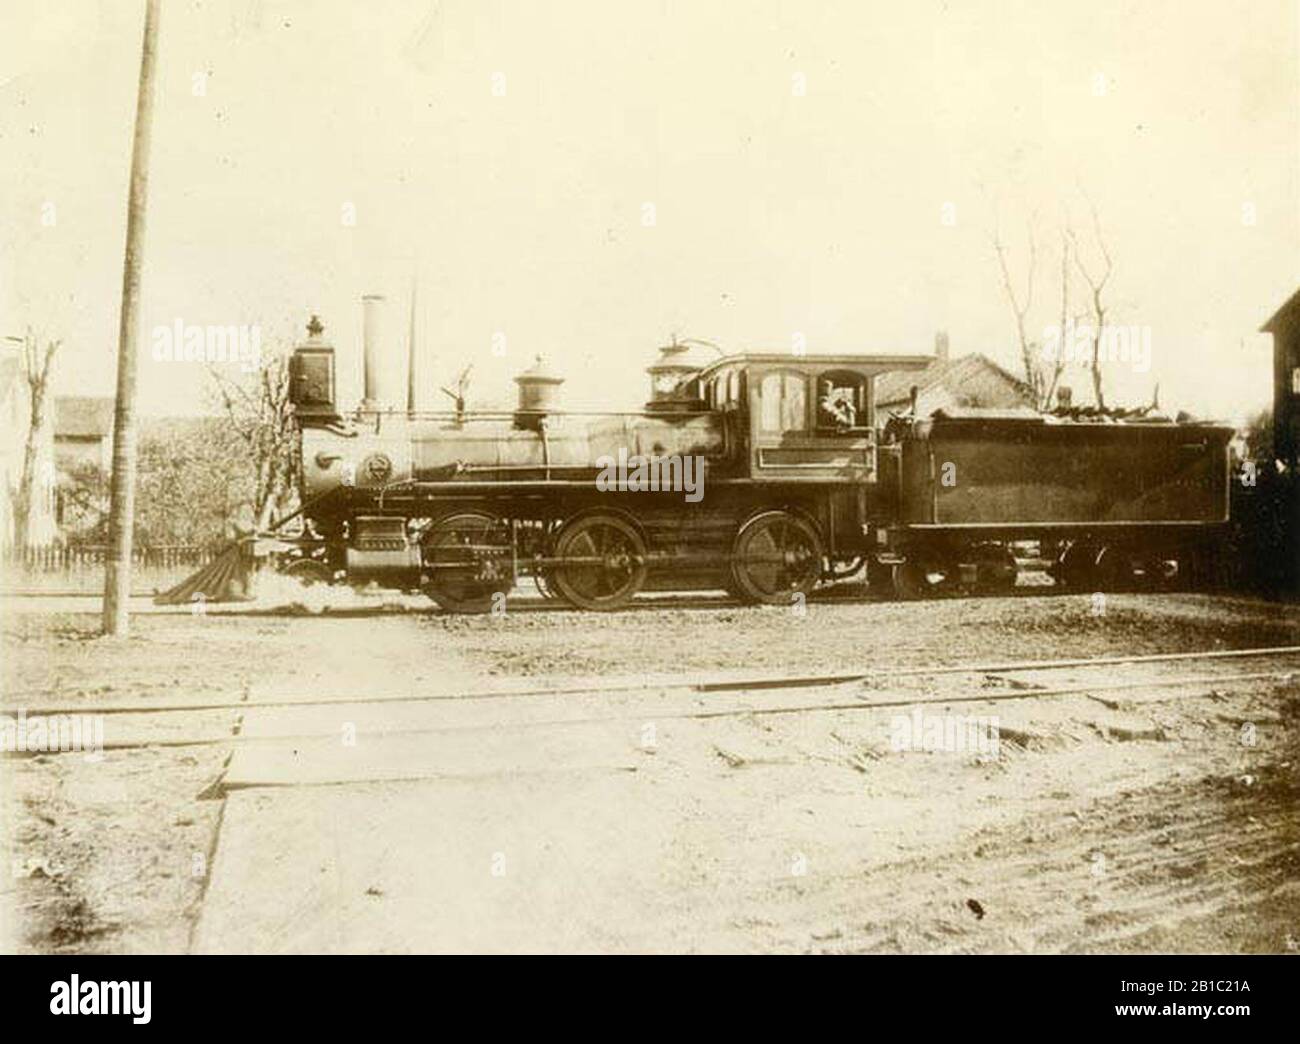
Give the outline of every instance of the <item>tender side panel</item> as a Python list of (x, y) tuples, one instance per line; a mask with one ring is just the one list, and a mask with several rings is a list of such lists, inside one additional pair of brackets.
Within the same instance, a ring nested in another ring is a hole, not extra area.
[(972, 526), (1019, 526), (1218, 523), (1228, 517), (1228, 445), (1231, 429), (1207, 425), (1069, 424), (935, 420), (923, 425), (904, 446), (902, 468), (902, 522), (909, 525)]

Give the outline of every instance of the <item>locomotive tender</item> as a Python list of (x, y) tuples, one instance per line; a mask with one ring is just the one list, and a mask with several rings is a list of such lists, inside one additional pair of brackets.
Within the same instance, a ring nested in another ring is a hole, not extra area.
[[(422, 590), (447, 611), (484, 612), (501, 605), (521, 577), (531, 577), (542, 591), (586, 610), (625, 606), (640, 590), (726, 590), (741, 601), (789, 605), (823, 583), (863, 575), (905, 597), (961, 585), (995, 591), (1015, 584), (1014, 541), (1035, 540), (1055, 559), (1057, 582), (1087, 589), (1185, 573), (1227, 520), (1230, 428), (1190, 423), (1079, 423), (1027, 411), (877, 418), (874, 379), (885, 371), (922, 369), (932, 356), (754, 353), (703, 359), (701, 345), (672, 343), (648, 369), (652, 398), (636, 413), (586, 413), (558, 409), (559, 379), (539, 364), (518, 376), (519, 404), (511, 413), (417, 411), (413, 379), (407, 410), (393, 409), (394, 387), (379, 346), (381, 298), (365, 298), (365, 400), (346, 417), (335, 403), (334, 356), (315, 321), (291, 361), (291, 395), (299, 431), (303, 533), (281, 543), (288, 573), (307, 579)], [(698, 496), (669, 480), (609, 484), (612, 460), (658, 478), (697, 468)]]

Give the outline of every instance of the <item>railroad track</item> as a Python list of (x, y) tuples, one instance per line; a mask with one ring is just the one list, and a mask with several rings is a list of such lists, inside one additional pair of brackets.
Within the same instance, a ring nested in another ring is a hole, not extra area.
[[(383, 697), (331, 696), (307, 699), (228, 700), (183, 704), (115, 703), (50, 704), (23, 708), (28, 717), (96, 714), (122, 716), (185, 715), (205, 712), (340, 706), (471, 702), (637, 694), (739, 696), (777, 691), (819, 690), (858, 683), (965, 675), (1005, 677), (1021, 673), (1105, 669), (1127, 665), (1236, 662), (1269, 658), (1293, 661), (1290, 666), (1267, 670), (1168, 675), (1118, 681), (1077, 682), (1058, 686), (1033, 685), (1001, 691), (980, 690), (933, 693), (882, 693), (876, 698), (859, 693), (849, 697), (756, 705), (707, 707), (676, 711), (661, 708), (652, 714), (660, 720), (693, 720), (866, 710), (923, 705), (1020, 701), (1154, 689), (1182, 689), (1238, 683), (1283, 682), (1300, 676), (1300, 645), (1086, 658), (869, 668), (861, 671), (797, 675), (766, 675), (672, 679)], [(319, 733), (255, 736), (222, 731), (202, 736), (186, 735), (104, 743), (105, 750), (263, 743), (311, 739)], [(510, 724), (508, 728), (547, 728), (643, 720), (646, 715), (623, 712), (537, 719)], [(415, 734), (502, 729), (501, 722), (475, 725), (455, 724), (388, 730)], [(17, 750), (8, 756), (27, 756), (29, 752)]]
[[(402, 612), (433, 616), (457, 616), (429, 602), (423, 595), (392, 591), (383, 596), (361, 594), (356, 597), (378, 599), (375, 605), (335, 604), (315, 609), (281, 598), (235, 603), (208, 602), (204, 615), (220, 617), (294, 617), (367, 618), (392, 613), (397, 599), (418, 600), (418, 605), (400, 606)], [(609, 611), (611, 615), (678, 609), (712, 611), (760, 608), (737, 600), (721, 590), (697, 593), (641, 592), (631, 603)], [(1062, 588), (1049, 583), (1021, 585), (994, 595), (957, 590), (927, 593), (924, 602), (968, 598), (1070, 598), (1088, 597), (1089, 592)], [(909, 604), (888, 593), (851, 584), (814, 591), (807, 599), (809, 605)], [(508, 597), (508, 613), (540, 614), (584, 612), (555, 598), (531, 593), (515, 593)], [(69, 591), (65, 592), (0, 591), (0, 599), (24, 600), (101, 600), (102, 592)], [(192, 615), (193, 605), (157, 606), (151, 603), (133, 611), (153, 615)], [(1114, 590), (1114, 595), (1204, 594), (1215, 593), (1207, 589), (1166, 591)], [(152, 599), (157, 592), (135, 592), (130, 596), (133, 600)], [(333, 588), (341, 599), (351, 594), (346, 588)]]

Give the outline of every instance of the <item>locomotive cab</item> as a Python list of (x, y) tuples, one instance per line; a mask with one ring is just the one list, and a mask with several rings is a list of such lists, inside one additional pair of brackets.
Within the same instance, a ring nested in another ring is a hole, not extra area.
[(810, 355), (754, 353), (722, 359), (701, 373), (702, 380), (725, 405), (743, 409), (748, 448), (748, 477), (763, 482), (857, 484), (877, 481), (874, 387), (876, 375), (891, 370), (917, 370), (931, 362), (931, 356), (867, 355)]

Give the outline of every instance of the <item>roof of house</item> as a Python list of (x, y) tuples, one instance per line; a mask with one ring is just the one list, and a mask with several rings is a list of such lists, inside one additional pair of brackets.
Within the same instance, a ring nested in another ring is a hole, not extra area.
[(112, 397), (96, 396), (61, 396), (54, 399), (54, 434), (56, 438), (62, 437), (70, 438), (107, 437), (112, 429), (115, 402)]
[(881, 375), (876, 381), (876, 403), (882, 405), (908, 401), (912, 386), (917, 387), (919, 396), (940, 386), (959, 394), (972, 388), (977, 382), (993, 380), (1007, 389), (1007, 406), (1029, 398), (1029, 388), (1025, 383), (982, 353), (971, 353), (955, 359), (943, 360), (936, 358), (923, 370), (916, 372), (891, 372)]
[(1261, 332), (1279, 332), (1286, 319), (1291, 313), (1300, 309), (1300, 289), (1297, 289), (1269, 319), (1260, 329)]

